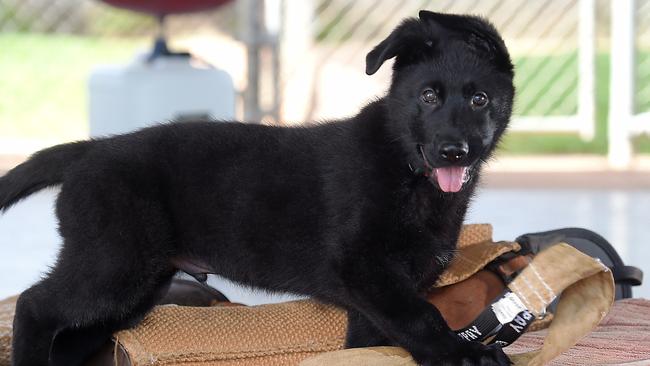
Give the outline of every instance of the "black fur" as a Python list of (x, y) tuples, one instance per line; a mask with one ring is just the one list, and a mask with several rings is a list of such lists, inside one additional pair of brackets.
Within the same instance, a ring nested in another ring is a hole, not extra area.
[[(247, 286), (306, 295), (349, 309), (348, 347), (394, 344), (405, 347), (420, 364), (504, 365), (510, 363), (501, 349), (461, 340), (450, 331), (437, 309), (422, 298), (422, 292), (442, 271), (453, 250), (483, 161), (488, 158), (508, 124), (514, 95), (512, 65), (502, 40), (491, 25), (481, 18), (420, 12), (420, 20), (409, 18), (367, 56), (367, 73), (372, 74), (389, 58), (396, 57), (390, 92), (349, 119), (305, 127), (286, 128), (234, 123), (180, 123), (157, 126), (124, 135), (58, 146), (42, 151), (0, 179), (0, 208), (4, 210), (22, 198), (46, 186), (62, 184), (56, 207), (64, 243), (56, 263), (48, 275), (19, 297), (14, 324), (13, 365), (73, 365), (79, 363), (114, 331), (135, 325), (164, 292), (172, 275), (180, 269), (190, 272), (214, 272)], [(454, 165), (469, 166), (469, 180), (458, 193), (444, 193), (431, 175), (436, 168)], [(440, 157), (441, 146), (449, 142), (466, 144), (468, 153), (455, 161)], [(439, 97), (434, 104), (423, 102), (422, 91), (433, 88)], [(478, 91), (490, 97), (485, 107), (469, 104)]]

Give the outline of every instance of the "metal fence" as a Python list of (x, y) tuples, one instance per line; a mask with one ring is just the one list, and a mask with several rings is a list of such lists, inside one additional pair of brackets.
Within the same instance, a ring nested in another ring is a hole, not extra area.
[[(311, 16), (312, 22), (293, 25), (294, 17), (286, 17), (285, 35), (290, 39), (282, 44), (290, 49), (289, 56), (283, 59), (282, 92), (284, 116), (291, 120), (334, 118), (354, 113), (372, 95), (381, 95), (389, 79), (389, 66), (372, 79), (363, 75), (364, 55), (405, 17), (415, 15), (419, 9), (481, 15), (492, 21), (502, 34), (511, 52), (515, 64), (517, 93), (512, 131), (577, 133), (585, 140), (594, 139), (597, 129), (601, 139), (609, 143), (609, 156), (612, 166), (628, 167), (634, 150), (633, 141), (650, 132), (650, 48), (650, 0), (606, 1), (598, 0), (466, 0), (444, 1), (408, 0), (398, 2), (385, 0), (322, 0), (314, 3), (310, 10), (301, 5), (305, 17)], [(290, 10), (297, 3), (285, 0), (285, 7)], [(303, 35), (294, 48), (295, 34)], [(646, 138), (641, 145), (647, 151), (649, 146)], [(627, 38), (618, 35), (627, 28)]]
[[(542, 132), (555, 131), (580, 134), (584, 139), (593, 138), (599, 112), (608, 101), (597, 100), (597, 89), (606, 88), (607, 76), (602, 74), (610, 60), (610, 46), (621, 45), (610, 38), (610, 21), (617, 8), (631, 3), (634, 27), (625, 49), (635, 51), (629, 60), (631, 80), (629, 123), (610, 124), (610, 145), (619, 147), (624, 140), (629, 146), (620, 150), (626, 155), (632, 150), (630, 139), (645, 131), (648, 119), (643, 112), (650, 109), (650, 0), (403, 0), (238, 0), (232, 4), (210, 12), (170, 17), (167, 30), (175, 47), (183, 48), (231, 73), (240, 94), (238, 112), (240, 117), (272, 123), (296, 123), (351, 115), (369, 100), (385, 92), (391, 68), (384, 66), (378, 74), (368, 77), (363, 73), (365, 54), (405, 17), (416, 15), (419, 9), (483, 15), (491, 20), (504, 36), (515, 61), (517, 94), (513, 130)], [(15, 150), (31, 151), (40, 144), (85, 137), (87, 133), (85, 82), (89, 72), (97, 63), (126, 63), (136, 53), (148, 49), (157, 30), (154, 19), (114, 8), (93, 0), (0, 0), (0, 153)], [(615, 88), (610, 95), (613, 108), (626, 94)]]
[[(311, 15), (312, 21), (305, 30), (303, 22), (293, 26), (294, 17), (285, 17), (285, 34), (291, 39), (281, 44), (291, 50), (288, 57), (283, 60), (284, 69), (283, 82), (285, 94), (283, 99), (299, 105), (296, 109), (307, 110), (303, 115), (285, 107), (284, 111), (294, 119), (305, 119), (334, 117), (351, 114), (371, 96), (381, 94), (389, 78), (389, 67), (372, 80), (363, 75), (365, 54), (394, 28), (403, 18), (416, 15), (419, 9), (447, 12), (478, 14), (490, 19), (502, 33), (513, 56), (517, 71), (516, 76), (517, 96), (515, 110), (517, 117), (512, 129), (519, 130), (578, 132), (588, 139), (594, 135), (594, 93), (597, 2), (589, 0), (556, 0), (540, 1), (512, 0), (505, 1), (489, 0), (432, 1), (412, 0), (401, 1), (379, 0), (323, 0), (313, 3), (313, 9), (305, 9), (305, 17)], [(292, 39), (296, 33), (306, 34), (307, 40), (298, 40), (301, 46), (308, 44), (308, 48), (293, 47)], [(286, 1), (284, 5), (288, 8), (296, 6), (296, 2)], [(305, 85), (304, 79), (313, 79), (312, 85)], [(346, 91), (341, 92), (340, 84), (346, 85)]]

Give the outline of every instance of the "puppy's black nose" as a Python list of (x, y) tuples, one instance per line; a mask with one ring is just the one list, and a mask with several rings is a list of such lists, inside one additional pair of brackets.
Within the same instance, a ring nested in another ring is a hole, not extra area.
[(452, 143), (442, 143), (440, 147), (439, 154), (442, 159), (447, 161), (451, 163), (455, 163), (460, 161), (464, 159), (467, 155), (469, 151), (468, 143), (464, 142), (456, 142)]

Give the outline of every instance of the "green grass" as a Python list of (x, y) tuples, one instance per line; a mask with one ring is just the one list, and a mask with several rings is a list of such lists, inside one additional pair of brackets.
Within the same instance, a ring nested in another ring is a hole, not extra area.
[(515, 113), (519, 115), (528, 116), (571, 115), (576, 113), (577, 107), (577, 80), (576, 71), (578, 67), (578, 59), (576, 53), (548, 56), (542, 56), (520, 57), (513, 60), (515, 67), (515, 84), (517, 89), (515, 105)]
[[(596, 61), (596, 118), (595, 139), (586, 142), (576, 135), (570, 134), (543, 134), (521, 133), (510, 133), (505, 136), (500, 147), (501, 152), (507, 154), (607, 154), (607, 121), (609, 110), (609, 54), (597, 54)], [(635, 137), (634, 144), (635, 151), (641, 153), (650, 153), (650, 137), (646, 136)], [(637, 99), (636, 103), (638, 111), (645, 111), (650, 109), (650, 101)], [(574, 87), (572, 93), (566, 97), (572, 98), (573, 104), (570, 100), (566, 105), (574, 108), (568, 114), (575, 112), (577, 95)], [(521, 113), (521, 104), (526, 102), (520, 92), (515, 108), (517, 113), (527, 115), (527, 113)], [(650, 83), (649, 79), (637, 80), (637, 90), (641, 90)], [(648, 53), (639, 54), (639, 59), (650, 57)], [(558, 58), (558, 63), (566, 63), (566, 59)], [(577, 63), (577, 56), (568, 57), (574, 59), (573, 64)], [(547, 94), (539, 97), (550, 98)], [(519, 59), (514, 63), (519, 64)]]
[[(0, 137), (8, 137), (46, 139), (63, 141), (81, 138), (87, 135), (87, 103), (86, 80), (92, 69), (99, 64), (127, 63), (138, 50), (148, 49), (150, 41), (149, 36), (140, 39), (41, 34), (20, 33), (16, 34), (0, 33), (0, 84)], [(577, 108), (577, 95), (575, 73), (577, 66), (576, 52), (562, 55), (528, 57), (515, 59), (516, 71), (517, 97), (515, 103), (515, 113), (519, 115), (573, 115)], [(596, 102), (596, 135), (592, 141), (582, 141), (577, 135), (510, 133), (504, 139), (501, 149), (506, 154), (592, 153), (603, 154), (607, 151), (606, 123), (608, 110), (609, 74), (609, 54), (598, 54), (597, 59)], [(640, 137), (635, 142), (636, 151), (650, 154), (650, 137)], [(641, 110), (650, 110), (650, 98), (638, 92), (637, 106)], [(643, 87), (650, 85), (650, 73), (640, 74), (638, 90), (650, 90)], [(641, 53), (639, 60), (650, 58), (650, 53)]]
[(145, 40), (80, 37), (67, 35), (13, 34), (0, 34), (0, 103), (0, 137), (12, 137), (59, 140), (63, 141), (81, 138), (87, 135), (87, 117), (86, 80), (92, 69), (99, 64), (124, 63), (131, 59), (136, 50), (148, 46)]

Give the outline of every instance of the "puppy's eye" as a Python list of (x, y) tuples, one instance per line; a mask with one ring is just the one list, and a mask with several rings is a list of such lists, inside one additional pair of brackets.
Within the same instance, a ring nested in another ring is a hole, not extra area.
[(470, 102), (473, 107), (477, 107), (478, 108), (483, 107), (488, 104), (489, 100), (489, 99), (486, 93), (482, 92), (477, 92), (471, 97), (471, 101)]
[(422, 92), (421, 96), (421, 100), (426, 103), (429, 104), (434, 104), (438, 102), (438, 95), (436, 91), (432, 89), (427, 89)]

